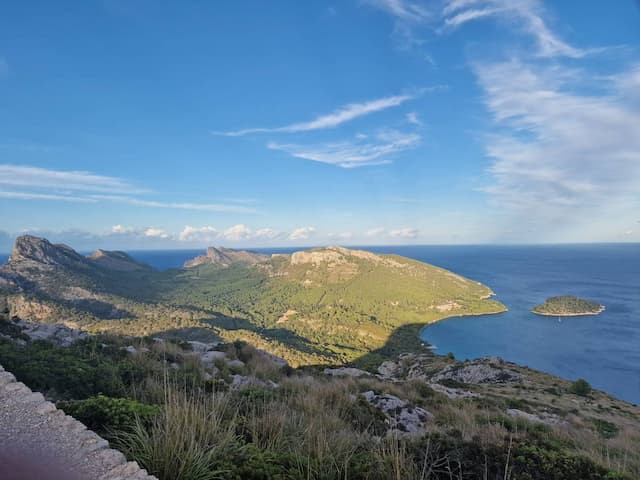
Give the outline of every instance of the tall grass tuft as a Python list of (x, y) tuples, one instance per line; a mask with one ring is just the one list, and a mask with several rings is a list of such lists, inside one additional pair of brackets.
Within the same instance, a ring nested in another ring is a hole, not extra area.
[(216, 393), (198, 393), (170, 383), (165, 386), (165, 400), (161, 408), (161, 412), (147, 429), (140, 421), (136, 422), (131, 431), (119, 433), (115, 440), (116, 444), (129, 458), (133, 458), (146, 469), (162, 480), (211, 480), (225, 477), (224, 465), (238, 444), (236, 434), (236, 414), (226, 394)]

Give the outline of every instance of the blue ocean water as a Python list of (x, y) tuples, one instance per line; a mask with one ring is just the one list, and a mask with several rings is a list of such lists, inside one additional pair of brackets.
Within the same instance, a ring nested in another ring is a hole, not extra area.
[[(500, 301), (510, 310), (504, 314), (446, 319), (422, 330), (421, 338), (438, 347), (436, 353), (453, 352), (459, 360), (491, 355), (497, 355), (509, 360), (570, 379), (585, 378), (594, 386), (633, 403), (640, 404), (640, 244), (616, 244), (612, 245), (513, 246), (396, 247), (382, 249), (438, 265), (479, 281), (491, 287)], [(550, 296), (570, 294), (594, 300), (606, 306), (606, 310), (598, 316), (570, 317), (546, 317), (533, 314), (530, 309)]]
[[(494, 290), (497, 298), (510, 309), (504, 314), (453, 318), (433, 324), (422, 331), (421, 337), (437, 347), (436, 353), (452, 352), (460, 359), (497, 355), (514, 362), (571, 379), (585, 378), (594, 386), (633, 403), (640, 404), (640, 244), (591, 244), (587, 245), (523, 246), (409, 246), (365, 247), (370, 250), (382, 253), (394, 253), (437, 265), (486, 284)], [(598, 316), (572, 317), (543, 317), (531, 313), (530, 309), (550, 296), (572, 294), (594, 300), (606, 306), (606, 310)], [(166, 251), (130, 251), (132, 256), (159, 269), (178, 268), (188, 259), (203, 253), (203, 250), (170, 250)], [(256, 249), (267, 253), (284, 253), (299, 249), (282, 248), (278, 249)], [(6, 262), (6, 256), (0, 255), (0, 263)]]

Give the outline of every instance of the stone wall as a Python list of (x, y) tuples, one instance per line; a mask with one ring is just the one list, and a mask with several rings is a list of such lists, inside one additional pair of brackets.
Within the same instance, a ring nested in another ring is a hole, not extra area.
[[(0, 365), (0, 457), (13, 455), (14, 458), (0, 458), (0, 463), (8, 465), (18, 457), (32, 471), (37, 468), (46, 468), (49, 462), (54, 470), (54, 464), (63, 469), (79, 480), (157, 480), (134, 462), (128, 462), (122, 453), (109, 447), (108, 442), (95, 433), (89, 430), (80, 422), (57, 409), (53, 403), (46, 401), (42, 394), (33, 392)], [(0, 477), (4, 474), (0, 464)]]

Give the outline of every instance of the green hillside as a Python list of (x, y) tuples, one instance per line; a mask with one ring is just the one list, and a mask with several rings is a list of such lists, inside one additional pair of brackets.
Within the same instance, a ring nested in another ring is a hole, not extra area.
[(592, 315), (597, 314), (604, 310), (604, 307), (596, 302), (591, 301), (574, 296), (556, 296), (548, 298), (543, 304), (534, 307), (532, 312), (537, 314), (554, 316), (558, 315), (563, 316)]
[[(10, 270), (14, 284), (23, 285), (4, 295), (9, 311), (22, 318), (43, 321), (68, 320), (92, 332), (108, 332), (132, 335), (160, 335), (194, 339), (221, 338), (228, 341), (243, 339), (286, 359), (293, 365), (349, 362), (382, 347), (396, 328), (409, 324), (426, 324), (451, 316), (504, 312), (504, 305), (488, 298), (493, 294), (488, 287), (440, 268), (399, 256), (373, 254), (369, 252), (333, 247), (277, 256), (253, 265), (242, 262), (226, 265), (204, 264), (196, 267), (159, 272), (150, 269), (126, 268), (119, 262), (117, 271), (75, 254), (73, 263), (47, 262), (56, 252), (49, 243), (45, 257), (15, 256), (3, 270), (6, 279)], [(409, 350), (419, 343), (417, 336), (406, 339)]]

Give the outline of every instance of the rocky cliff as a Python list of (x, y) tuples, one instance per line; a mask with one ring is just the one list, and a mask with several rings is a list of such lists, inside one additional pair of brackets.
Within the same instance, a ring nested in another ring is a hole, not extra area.
[(208, 246), (206, 254), (197, 257), (184, 263), (184, 267), (188, 268), (208, 264), (212, 264), (227, 267), (234, 263), (238, 263), (251, 265), (265, 261), (269, 259), (268, 255), (242, 250), (235, 250), (222, 247), (217, 248)]

